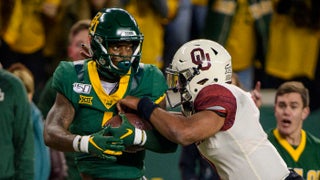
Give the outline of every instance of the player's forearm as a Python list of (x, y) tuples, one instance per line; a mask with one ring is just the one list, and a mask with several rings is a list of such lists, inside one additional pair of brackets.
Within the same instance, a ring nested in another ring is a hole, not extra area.
[(171, 141), (178, 144), (184, 145), (188, 145), (192, 143), (194, 142), (189, 138), (192, 131), (188, 130), (187, 125), (186, 127), (185, 121), (187, 121), (184, 116), (172, 114), (160, 108), (155, 108), (157, 109), (154, 109), (151, 115), (149, 120), (158, 131), (165, 137)]
[(67, 130), (68, 128), (63, 125), (64, 120), (61, 120), (65, 117), (64, 116), (57, 113), (57, 109), (53, 108), (49, 113), (47, 117), (45, 122), (44, 133), (44, 138), (46, 145), (55, 149), (62, 151), (74, 151), (72, 144), (73, 140), (74, 139), (76, 135), (72, 134)]
[(190, 128), (192, 129), (191, 127), (186, 125), (186, 119), (184, 116), (180, 115), (176, 115), (172, 114), (161, 108), (156, 104), (155, 104), (148, 98), (144, 98), (146, 97), (140, 99), (137, 103), (137, 110), (142, 117), (147, 120), (151, 122), (156, 129), (165, 137), (171, 141), (178, 144), (186, 145), (190, 144), (194, 142), (189, 138), (191, 133)]
[(51, 125), (50, 125), (44, 129), (44, 136), (45, 144), (50, 147), (56, 149), (60, 151), (69, 152), (74, 151), (74, 149), (72, 145), (74, 139), (76, 135), (74, 135), (60, 127)]
[(77, 136), (73, 134), (68, 131), (68, 129), (74, 118), (75, 112), (74, 108), (71, 104), (62, 94), (58, 93), (57, 94), (57, 95), (55, 103), (49, 112), (45, 121), (44, 134), (45, 144), (55, 149), (62, 151), (74, 151), (73, 146), (73, 139)]

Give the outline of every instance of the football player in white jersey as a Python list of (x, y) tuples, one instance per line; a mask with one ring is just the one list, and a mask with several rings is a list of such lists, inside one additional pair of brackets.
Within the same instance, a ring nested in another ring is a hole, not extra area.
[[(167, 93), (168, 101), (172, 108), (180, 106), (184, 116), (173, 114), (160, 108), (149, 99), (145, 97), (140, 99), (135, 97), (127, 97), (119, 101), (118, 108), (120, 112), (127, 108), (135, 109), (143, 118), (150, 121), (158, 131), (171, 141), (184, 145), (195, 143), (203, 156), (213, 165), (219, 175), (220, 179), (259, 179), (263, 180), (298, 179), (303, 179), (293, 171), (288, 169), (286, 164), (272, 144), (268, 141), (267, 136), (259, 122), (259, 111), (252, 98), (250, 93), (242, 90), (241, 88), (231, 84), (232, 71), (231, 58), (229, 54), (222, 46), (215, 42), (203, 39), (198, 39), (186, 43), (176, 52), (171, 65), (167, 70), (167, 76), (168, 84), (171, 88)], [(110, 128), (110, 132), (116, 136), (124, 133), (118, 131), (124, 131), (131, 127), (134, 133), (135, 131), (134, 127), (125, 121), (120, 128)]]

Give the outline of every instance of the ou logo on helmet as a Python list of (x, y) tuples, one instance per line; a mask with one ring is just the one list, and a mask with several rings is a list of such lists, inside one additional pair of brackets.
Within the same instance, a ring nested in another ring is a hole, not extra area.
[(211, 66), (210, 58), (209, 53), (205, 53), (203, 49), (201, 48), (197, 48), (193, 49), (190, 53), (191, 57), (193, 63), (199, 66), (199, 69), (204, 70), (208, 70)]

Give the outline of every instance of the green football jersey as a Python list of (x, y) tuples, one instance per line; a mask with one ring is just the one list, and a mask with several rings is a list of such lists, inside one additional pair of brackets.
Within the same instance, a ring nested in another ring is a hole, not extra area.
[[(85, 60), (74, 62), (61, 62), (54, 73), (52, 85), (55, 89), (66, 97), (73, 105), (76, 113), (73, 121), (69, 128), (70, 132), (81, 135), (88, 135), (100, 131), (111, 117), (118, 114), (116, 106), (117, 101), (128, 95), (139, 97), (147, 96), (157, 103), (161, 101), (165, 98), (165, 93), (168, 87), (165, 79), (161, 71), (153, 65), (141, 64), (139, 70), (135, 73), (130, 72), (126, 75), (121, 77), (116, 90), (110, 95), (106, 94), (101, 84), (96, 66), (96, 62), (92, 60)], [(90, 154), (82, 153), (77, 153), (76, 158), (77, 165), (80, 172), (99, 178), (122, 179), (132, 178), (133, 179), (142, 177), (144, 174), (144, 166), (145, 150), (134, 153), (125, 153), (118, 157), (116, 162), (111, 162), (94, 156)]]
[(276, 148), (286, 163), (289, 168), (293, 168), (296, 172), (302, 176), (307, 180), (320, 180), (320, 140), (311, 134), (303, 130), (301, 132), (301, 140), (300, 145), (296, 147), (291, 146), (285, 139), (281, 137), (277, 129), (274, 129), (268, 133), (268, 138), (271, 142)]

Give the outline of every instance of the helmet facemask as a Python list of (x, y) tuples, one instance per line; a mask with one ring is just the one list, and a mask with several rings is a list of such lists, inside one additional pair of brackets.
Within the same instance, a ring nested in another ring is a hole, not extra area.
[(173, 70), (172, 68), (168, 68), (166, 69), (167, 79), (167, 83), (169, 87), (168, 91), (166, 93), (167, 100), (171, 108), (175, 108), (179, 106), (181, 106), (183, 114), (186, 116), (188, 116), (194, 113), (193, 103), (193, 99), (188, 89), (190, 89), (189, 84), (192, 79), (199, 74), (199, 69), (194, 67), (192, 68), (191, 68), (180, 71)]
[[(143, 38), (143, 36), (140, 32), (137, 24), (133, 17), (126, 11), (122, 9), (118, 8), (101, 9), (91, 22), (91, 27), (90, 25), (89, 31), (91, 38), (91, 46), (93, 53), (93, 58), (97, 63), (99, 73), (108, 79), (118, 79), (123, 76), (127, 74), (131, 68), (134, 72), (138, 71), (140, 61)], [(128, 42), (132, 43), (132, 55), (128, 56), (123, 56), (119, 54), (114, 54), (108, 51), (111, 44), (121, 43), (122, 42)], [(120, 62), (118, 59), (116, 64), (115, 61), (111, 61), (116, 58), (119, 59), (123, 59)]]
[[(123, 76), (127, 74), (135, 60), (141, 56), (141, 47), (140, 43), (132, 41), (128, 41), (133, 43), (133, 54), (130, 56), (125, 56), (117, 54), (112, 54), (108, 52), (108, 48), (110, 45), (110, 43), (117, 43), (122, 41), (111, 41), (107, 42), (103, 40), (101, 36), (95, 36), (93, 41), (95, 41), (95, 44), (99, 47), (100, 53), (93, 53), (95, 54), (99, 54), (99, 56), (93, 58), (97, 58), (96, 60), (99, 67), (98, 69), (101, 74), (108, 76), (119, 77)], [(117, 65), (113, 63), (113, 58), (121, 58), (122, 60), (117, 63)]]

